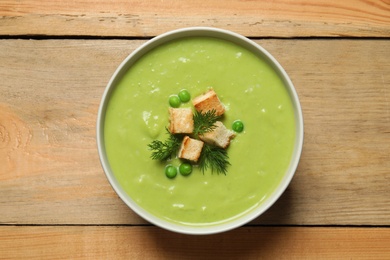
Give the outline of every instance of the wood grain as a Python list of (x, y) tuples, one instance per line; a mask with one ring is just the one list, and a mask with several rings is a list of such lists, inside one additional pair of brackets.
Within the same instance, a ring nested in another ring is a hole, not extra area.
[(192, 236), (176, 234), (153, 227), (71, 227), (14, 227), (0, 226), (0, 245), (1, 259), (84, 259), (388, 259), (390, 255), (390, 228), (335, 228), (291, 227), (245, 227), (226, 233), (207, 236)]
[[(95, 126), (98, 106), (106, 84), (114, 70), (127, 55), (145, 41), (105, 40), (1, 40), (0, 45), (0, 132), (0, 224), (139, 224), (145, 222), (135, 215), (116, 195), (106, 179), (100, 165), (95, 142)], [(286, 69), (294, 83), (301, 100), (305, 123), (305, 141), (302, 157), (296, 175), (288, 189), (277, 203), (253, 224), (330, 225), (390, 225), (390, 101), (390, 43), (385, 40), (257, 40), (256, 41), (272, 53)]]
[(107, 1), (101, 0), (87, 1), (83, 0), (71, 1), (56, 1), (26, 0), (22, 1), (2, 0), (0, 4), (0, 35), (38, 35), (61, 36), (108, 36), (147, 37), (154, 36), (169, 30), (192, 26), (205, 26), (218, 27), (235, 31), (247, 36), (264, 37), (298, 37), (315, 36), (336, 37), (340, 36), (363, 37), (390, 37), (390, 0), (328, 0), (308, 1), (304, 0), (250, 1), (226, 0), (222, 2), (217, 0), (201, 1), (192, 0), (184, 1), (168, 0), (164, 1), (156, 0)]

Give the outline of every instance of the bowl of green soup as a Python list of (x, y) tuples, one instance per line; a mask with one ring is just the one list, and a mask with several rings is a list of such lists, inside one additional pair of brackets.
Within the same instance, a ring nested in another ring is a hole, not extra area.
[[(136, 213), (150, 223), (170, 231), (187, 234), (211, 234), (227, 231), (241, 226), (258, 217), (273, 205), (286, 189), (294, 175), (300, 158), (303, 142), (303, 119), (299, 100), (293, 84), (285, 71), (275, 58), (263, 48), (249, 39), (231, 31), (205, 27), (195, 27), (169, 31), (146, 42), (129, 55), (119, 66), (111, 78), (105, 90), (99, 107), (97, 123), (97, 144), (101, 163), (108, 180), (119, 197)], [(216, 114), (216, 109), (198, 110), (197, 102), (210, 90), (223, 108), (222, 114)], [(217, 120), (228, 136), (228, 146), (221, 148), (217, 144), (202, 138), (208, 133), (217, 132)], [(174, 119), (180, 128), (189, 122), (193, 124), (190, 130), (181, 132), (172, 126)], [(188, 140), (193, 141), (194, 147), (184, 147)], [(195, 157), (184, 157), (185, 152)]]

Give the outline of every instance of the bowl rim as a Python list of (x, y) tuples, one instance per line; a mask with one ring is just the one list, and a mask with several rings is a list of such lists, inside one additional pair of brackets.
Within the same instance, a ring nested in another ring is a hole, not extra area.
[[(209, 27), (187, 27), (166, 32), (155, 37), (142, 44), (126, 57), (116, 69), (106, 86), (99, 105), (96, 127), (96, 139), (100, 163), (109, 182), (112, 187), (125, 204), (139, 216), (150, 223), (167, 230), (178, 233), (196, 235), (200, 235), (213, 234), (228, 231), (244, 225), (258, 217), (270, 208), (279, 198), (287, 188), (296, 172), (302, 151), (304, 135), (304, 129), (302, 109), (299, 100), (298, 95), (292, 82), (285, 70), (273, 56), (261, 46), (253, 41), (237, 33), (224, 29)], [(279, 75), (288, 91), (293, 104), (296, 127), (296, 138), (290, 164), (280, 183), (270, 196), (256, 208), (245, 214), (235, 219), (225, 223), (207, 226), (186, 226), (177, 224), (164, 220), (153, 215), (140, 207), (121, 187), (110, 168), (104, 144), (104, 121), (106, 108), (108, 103), (110, 94), (115, 88), (116, 84), (133, 64), (141, 57), (149, 51), (162, 44), (176, 39), (197, 36), (208, 36), (223, 39), (237, 44), (265, 58)]]

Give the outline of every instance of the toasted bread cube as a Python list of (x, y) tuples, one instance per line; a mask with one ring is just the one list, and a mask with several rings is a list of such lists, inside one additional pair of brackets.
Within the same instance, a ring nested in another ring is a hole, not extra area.
[(194, 130), (194, 128), (193, 113), (191, 108), (170, 108), (169, 111), (170, 116), (169, 117), (170, 123), (169, 128), (169, 132), (173, 134), (177, 134), (181, 133), (188, 134), (192, 133)]
[(233, 139), (235, 135), (236, 134), (232, 131), (226, 128), (221, 121), (217, 121), (214, 125), (217, 126), (211, 131), (199, 136), (200, 139), (205, 142), (225, 149), (229, 146), (231, 139)]
[(221, 102), (216, 93), (213, 89), (210, 89), (209, 91), (193, 99), (193, 104), (196, 110), (203, 113), (214, 109), (216, 111), (215, 115), (219, 116), (225, 113), (225, 108), (224, 106)]
[(197, 162), (201, 154), (202, 149), (204, 144), (202, 141), (185, 136), (183, 140), (177, 157), (195, 162)]

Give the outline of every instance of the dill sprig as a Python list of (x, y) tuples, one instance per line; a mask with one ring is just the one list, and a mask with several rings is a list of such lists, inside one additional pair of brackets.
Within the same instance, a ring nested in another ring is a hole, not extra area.
[(148, 145), (149, 149), (153, 151), (151, 155), (151, 158), (155, 160), (165, 161), (169, 159), (174, 155), (176, 154), (180, 146), (182, 141), (180, 137), (172, 134), (167, 130), (167, 131), (169, 135), (168, 139), (164, 142), (163, 142), (159, 140), (154, 140), (149, 144)]
[[(227, 150), (210, 144), (204, 143), (198, 163), (198, 167), (203, 173), (209, 169), (213, 172), (227, 174), (227, 167), (230, 165)], [(170, 133), (166, 127), (166, 130), (169, 136), (164, 142), (159, 140), (153, 140), (148, 146), (152, 152), (151, 157), (154, 160), (167, 161), (177, 154), (183, 139), (183, 135)], [(216, 126), (215, 122), (221, 117), (216, 115), (216, 111), (214, 109), (203, 113), (201, 112), (195, 111), (193, 119), (194, 121), (194, 130), (192, 134), (193, 138), (199, 139), (199, 136), (214, 130)]]
[(216, 116), (216, 111), (217, 110), (213, 109), (203, 113), (201, 112), (203, 111), (195, 111), (193, 119), (194, 121), (194, 131), (193, 133), (196, 138), (200, 135), (212, 131), (216, 126), (214, 125), (216, 121), (221, 117), (217, 115)]
[(206, 142), (203, 147), (198, 165), (200, 169), (203, 173), (209, 168), (210, 168), (212, 173), (213, 172), (222, 173), (226, 175), (227, 169), (227, 168), (230, 164), (228, 160), (229, 158), (225, 149), (207, 144)]

